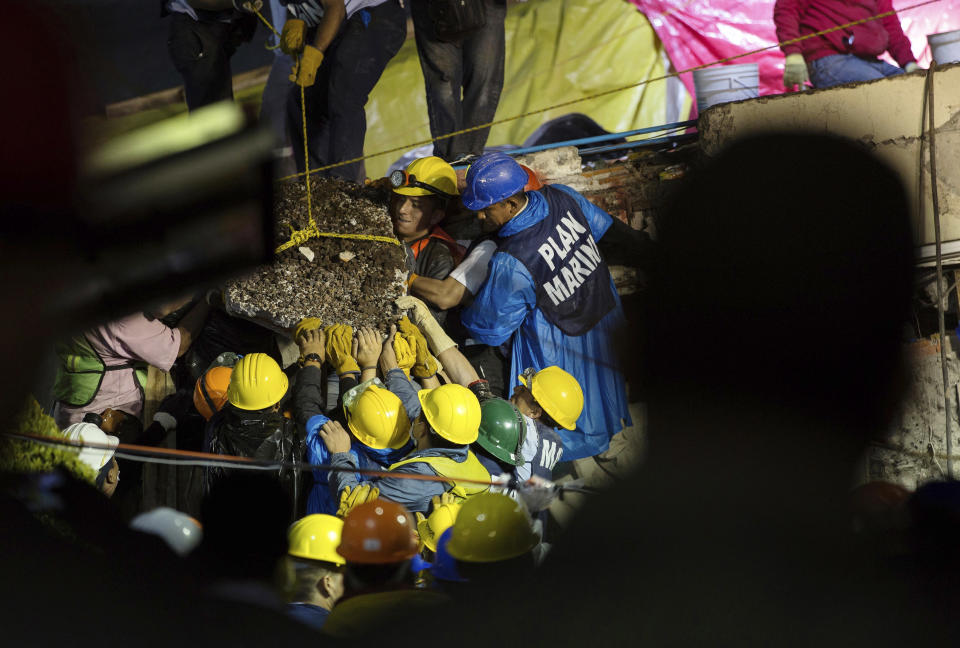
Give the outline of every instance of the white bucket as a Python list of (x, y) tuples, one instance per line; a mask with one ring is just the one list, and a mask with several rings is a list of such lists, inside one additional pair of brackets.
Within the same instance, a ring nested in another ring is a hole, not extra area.
[(717, 104), (754, 98), (759, 97), (758, 65), (753, 63), (714, 67), (693, 71), (698, 110), (701, 114), (710, 107)]
[(927, 37), (929, 45), (931, 49), (933, 60), (939, 65), (960, 62), (960, 30), (953, 31), (936, 34), (929, 34)]

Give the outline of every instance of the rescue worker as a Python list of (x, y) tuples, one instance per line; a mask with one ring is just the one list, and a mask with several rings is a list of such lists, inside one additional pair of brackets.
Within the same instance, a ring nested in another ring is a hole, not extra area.
[(551, 366), (536, 372), (528, 368), (519, 378), (521, 384), (516, 386), (509, 402), (523, 415), (526, 428), (522, 449), (523, 464), (517, 467), (517, 479), (524, 482), (534, 476), (551, 481), (553, 469), (564, 454), (563, 441), (558, 431), (579, 418), (584, 402), (582, 390), (574, 377), (559, 367)]
[[(440, 311), (448, 310), (471, 302), (487, 278), (489, 261), (497, 247), (495, 232), (488, 232), (473, 241), (462, 261), (443, 279), (414, 275), (408, 279), (409, 292), (423, 299)], [(501, 348), (480, 343), (468, 336), (460, 325), (452, 332), (462, 342), (461, 351), (488, 384), (492, 395), (505, 398), (505, 376), (509, 368), (509, 363)], [(521, 165), (529, 177), (524, 191), (536, 191), (544, 186), (538, 175), (529, 167)]]
[(59, 426), (64, 427), (83, 420), (84, 415), (90, 412), (99, 413), (109, 408), (121, 410), (140, 419), (143, 406), (143, 387), (146, 381), (147, 366), (151, 365), (168, 372), (176, 360), (185, 354), (205, 322), (210, 307), (201, 300), (182, 317), (178, 326), (172, 329), (159, 320), (186, 305), (182, 302), (162, 306), (157, 312), (139, 312), (84, 332), (55, 347), (59, 362), (53, 390), (56, 401), (55, 418)]
[(438, 593), (413, 588), (411, 562), (418, 552), (417, 534), (413, 518), (403, 506), (391, 501), (379, 499), (358, 505), (346, 516), (337, 553), (346, 560), (346, 595), (335, 607), (327, 620), (323, 632), (339, 638), (355, 638), (376, 633), (396, 622), (406, 622), (434, 608), (446, 600)]
[(409, 271), (408, 286), (419, 277), (438, 279), (445, 279), (463, 258), (463, 250), (457, 242), (438, 225), (445, 218), (448, 202), (458, 200), (459, 193), (456, 173), (450, 165), (438, 157), (430, 156), (412, 161), (405, 170), (394, 171), (389, 177), (392, 188), (390, 212), (395, 234), (407, 250)]
[[(287, 105), (288, 125), (297, 171), (304, 171), (303, 113), (306, 115), (310, 169), (316, 169), (322, 166), (362, 157), (366, 126), (365, 105), (369, 95), (380, 78), (387, 64), (399, 50), (406, 37), (406, 22), (402, 4), (396, 0), (281, 0), (291, 14), (284, 24), (280, 42), (281, 51), (297, 60), (289, 80), (293, 82)], [(358, 183), (365, 180), (364, 162), (354, 162), (330, 170), (329, 175)], [(305, 106), (301, 105), (301, 87), (304, 93)]]
[(464, 503), (452, 528), (452, 535), (445, 549), (457, 562), (457, 570), (462, 577), (476, 584), (504, 587), (509, 587), (530, 576), (534, 568), (534, 550), (540, 542), (539, 536), (534, 532), (532, 518), (523, 503), (500, 493), (484, 493), (472, 498)]
[[(415, 445), (415, 450), (402, 460), (390, 466), (390, 471), (394, 472), (445, 477), (451, 481), (427, 481), (390, 477), (376, 480), (374, 484), (378, 487), (383, 498), (402, 504), (411, 511), (426, 513), (434, 496), (450, 491), (459, 499), (466, 499), (488, 489), (491, 476), (468, 447), (477, 439), (480, 419), (480, 407), (476, 396), (463, 386), (455, 384), (447, 384), (433, 389), (422, 390), (417, 394), (423, 409), (410, 426)], [(356, 475), (350, 470), (358, 468), (355, 458), (350, 453), (350, 437), (339, 423), (332, 421), (322, 427), (319, 433), (331, 455), (331, 464), (349, 470), (330, 474), (331, 492), (339, 493), (348, 486), (354, 488), (359, 484)]]
[[(632, 422), (614, 338), (623, 333), (626, 323), (617, 291), (596, 242), (606, 233), (614, 219), (566, 185), (545, 185), (540, 191), (524, 192), (528, 174), (512, 158), (501, 153), (485, 154), (468, 169), (463, 204), (497, 227), (498, 247), (490, 262), (488, 278), (471, 305), (462, 311), (460, 320), (473, 338), (488, 345), (499, 345), (512, 340), (512, 377), (529, 367), (536, 369), (557, 365), (574, 376), (586, 398), (585, 416), (558, 419), (566, 458), (572, 460), (599, 454), (608, 448), (610, 437)], [(518, 378), (511, 379), (511, 391), (518, 383)]]
[(197, 411), (208, 421), (227, 403), (227, 393), (233, 368), (225, 366), (217, 366), (210, 369), (202, 376), (196, 382), (193, 394), (193, 404)]
[(526, 434), (526, 425), (524, 417), (514, 405), (502, 399), (491, 399), (481, 403), (481, 419), (477, 440), (473, 446), (476, 456), (493, 478), (507, 481), (514, 476), (514, 470), (525, 463), (521, 452)]
[[(825, 88), (846, 83), (878, 79), (919, 69), (910, 44), (893, 9), (892, 0), (860, 0), (854, 3), (847, 0), (777, 0), (773, 12), (778, 41), (785, 44), (781, 48), (786, 57), (783, 80), (786, 90), (792, 90), (796, 85), (802, 90), (808, 81), (816, 88)], [(795, 42), (791, 42), (806, 35), (887, 13), (891, 15)], [(878, 58), (887, 51), (901, 67), (897, 67)]]
[(99, 427), (91, 423), (82, 422), (71, 425), (64, 430), (64, 437), (71, 442), (84, 445), (76, 448), (80, 461), (89, 466), (97, 473), (95, 486), (108, 497), (112, 497), (119, 482), (119, 467), (114, 456), (115, 450), (119, 442), (119, 438), (107, 434)]
[[(214, 453), (288, 462), (299, 462), (302, 455), (302, 441), (291, 418), (286, 417), (281, 411), (281, 403), (288, 391), (288, 379), (274, 359), (263, 353), (252, 353), (239, 360), (233, 370), (227, 393), (228, 402), (207, 424), (205, 446)], [(281, 466), (277, 473), (278, 479), (292, 500), (295, 514), (299, 504), (299, 469)], [(208, 493), (213, 482), (224, 474), (224, 468), (207, 468), (204, 474), (205, 489)]]
[(343, 520), (330, 515), (315, 514), (305, 516), (291, 525), (288, 534), (289, 547), (288, 557), (294, 573), (294, 585), (291, 600), (286, 609), (288, 616), (317, 630), (322, 629), (330, 612), (345, 592), (344, 572), (345, 560), (336, 550), (341, 541)]
[[(384, 470), (408, 454), (413, 449), (414, 443), (410, 436), (410, 420), (399, 398), (383, 386), (378, 379), (354, 387), (344, 397), (344, 407), (348, 428), (352, 435), (351, 444), (349, 452), (357, 466), (365, 469)], [(329, 484), (329, 474), (325, 471), (313, 470), (314, 483), (307, 500), (307, 511), (334, 514), (339, 510), (341, 498), (332, 493)], [(306, 427), (306, 442), (307, 462), (316, 465), (327, 465), (331, 460), (331, 456), (320, 435), (320, 429), (332, 419), (319, 413), (309, 420)], [(370, 481), (361, 477), (358, 482)]]
[[(410, 421), (420, 410), (415, 391), (401, 369), (393, 365), (384, 367), (387, 386), (375, 377), (378, 358), (389, 346), (382, 342), (378, 332), (369, 328), (359, 329), (356, 336), (356, 350), (351, 353), (352, 328), (341, 324), (328, 327), (328, 336), (319, 327), (319, 321), (303, 321), (295, 333), (298, 344), (305, 350), (312, 345), (322, 346), (322, 339), (327, 339), (326, 354), (340, 379), (342, 409), (328, 415), (322, 411), (322, 375), (318, 362), (322, 365), (322, 355), (306, 353), (298, 382), (295, 400), (301, 416), (310, 415), (305, 424), (307, 462), (314, 465), (328, 465), (330, 454), (319, 435), (319, 429), (333, 418), (343, 418), (352, 434), (350, 450), (359, 467), (367, 469), (385, 469), (413, 450), (413, 442), (409, 435)], [(312, 486), (307, 499), (307, 513), (337, 514), (342, 504), (342, 497), (336, 497), (330, 491), (327, 471), (314, 469)], [(358, 379), (365, 376), (366, 380), (358, 384)], [(405, 396), (402, 400), (395, 393)]]
[(170, 30), (167, 45), (172, 62), (184, 81), (184, 94), (188, 109), (192, 110), (220, 101), (233, 99), (233, 78), (230, 61), (239, 46), (252, 39), (258, 25), (255, 12), (262, 8), (262, 0), (161, 0), (161, 16), (171, 15)]

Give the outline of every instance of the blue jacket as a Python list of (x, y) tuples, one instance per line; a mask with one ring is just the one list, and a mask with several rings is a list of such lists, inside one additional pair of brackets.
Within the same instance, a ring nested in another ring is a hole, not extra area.
[[(410, 453), (414, 445), (412, 439), (400, 449), (378, 449), (370, 448), (353, 438), (350, 453), (354, 467), (369, 470), (384, 470)], [(335, 515), (339, 507), (339, 496), (334, 497), (330, 488), (330, 475), (327, 471), (313, 470), (313, 486), (308, 494), (306, 514), (323, 513)], [(309, 419), (306, 425), (306, 461), (312, 464), (331, 465), (332, 457), (319, 435), (319, 429), (331, 419), (322, 414), (317, 414)], [(410, 399), (409, 394), (403, 392), (395, 394), (403, 401), (411, 420), (420, 413), (420, 405), (412, 385), (408, 390), (413, 393), (413, 399), (416, 403), (416, 415), (412, 415), (408, 403)], [(355, 485), (370, 481), (374, 478), (353, 473)], [(407, 381), (401, 370), (396, 370), (402, 379)], [(395, 382), (399, 381), (394, 377)]]
[(290, 617), (304, 624), (317, 630), (321, 630), (331, 611), (316, 605), (305, 603), (289, 603), (286, 608), (286, 614)]
[[(497, 251), (491, 259), (488, 278), (471, 305), (462, 311), (461, 320), (473, 339), (493, 347), (512, 339), (512, 368), (509, 394), (518, 383), (517, 376), (528, 367), (536, 369), (557, 365), (572, 374), (581, 385), (586, 401), (575, 431), (558, 430), (563, 446), (563, 458), (567, 461), (595, 455), (608, 449), (610, 437), (631, 423), (624, 379), (618, 367), (620, 361), (614, 341), (627, 324), (611, 276), (610, 283), (615, 301), (615, 307), (590, 330), (579, 336), (568, 336), (548, 321), (537, 305), (536, 287), (528, 269), (512, 255)], [(528, 205), (501, 228), (497, 234), (502, 238), (517, 234), (546, 218), (549, 212), (546, 201), (538, 192), (527, 192)], [(562, 185), (552, 185), (575, 198), (587, 220), (594, 239), (599, 240), (611, 225), (613, 218), (572, 189)]]
[[(451, 484), (438, 481), (424, 481), (391, 477), (375, 480), (376, 487), (380, 489), (380, 497), (403, 505), (411, 512), (427, 513), (433, 497), (441, 494), (452, 488)], [(354, 489), (359, 483), (356, 473), (348, 472), (330, 473), (330, 483), (331, 497), (336, 496), (339, 502), (339, 492), (348, 486)], [(466, 461), (468, 449), (464, 447), (455, 449), (435, 448), (410, 453), (406, 458), (437, 456), (446, 456), (458, 462)], [(427, 463), (415, 462), (398, 467), (395, 472), (401, 473), (433, 475), (437, 474)], [(332, 465), (349, 468), (357, 468), (356, 457), (352, 452), (335, 454), (331, 457)]]

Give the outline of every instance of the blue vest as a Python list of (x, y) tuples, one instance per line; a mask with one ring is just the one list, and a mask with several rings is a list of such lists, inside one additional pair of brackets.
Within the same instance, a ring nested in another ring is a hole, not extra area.
[(537, 425), (540, 438), (536, 453), (531, 461), (531, 474), (547, 480), (552, 480), (553, 469), (562, 457), (563, 449), (562, 441), (556, 431), (541, 424)]
[(574, 336), (582, 335), (590, 330), (613, 309), (616, 303), (610, 285), (610, 274), (593, 237), (588, 223), (575, 199), (558, 189), (546, 185), (540, 191), (549, 208), (548, 215), (539, 222), (511, 236), (498, 238), (498, 252), (508, 253), (523, 264), (532, 277), (536, 287), (537, 305), (548, 321), (567, 335)]

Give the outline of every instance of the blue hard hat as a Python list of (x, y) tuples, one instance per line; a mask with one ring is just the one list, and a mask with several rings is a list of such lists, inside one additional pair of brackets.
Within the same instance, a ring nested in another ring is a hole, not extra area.
[(468, 169), (466, 177), (466, 188), (462, 194), (463, 205), (469, 210), (478, 211), (512, 196), (523, 190), (529, 179), (526, 171), (511, 157), (503, 153), (497, 152), (482, 155)]

